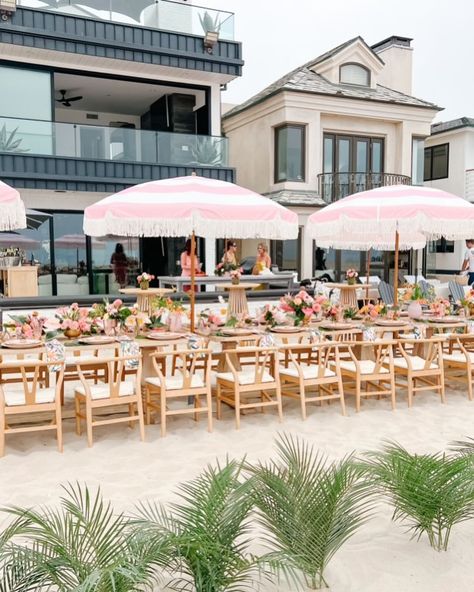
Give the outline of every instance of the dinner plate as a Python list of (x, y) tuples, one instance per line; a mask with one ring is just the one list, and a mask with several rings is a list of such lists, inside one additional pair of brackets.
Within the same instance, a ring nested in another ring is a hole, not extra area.
[(240, 328), (225, 328), (221, 330), (221, 333), (226, 336), (243, 336), (250, 335), (254, 332), (250, 329)]
[(339, 330), (343, 330), (352, 329), (356, 326), (353, 323), (336, 322), (327, 321), (320, 324), (320, 328), (326, 329)]
[(400, 327), (407, 326), (408, 324), (409, 323), (405, 320), (398, 320), (382, 319), (378, 319), (380, 320), (375, 320), (375, 324), (379, 326), (396, 327)]
[(81, 344), (94, 345), (100, 345), (113, 343), (116, 341), (116, 337), (101, 335), (97, 335), (93, 336), (83, 337), (78, 340)]
[(37, 347), (42, 345), (41, 340), (31, 339), (11, 339), (2, 343), (2, 347), (10, 348), (14, 349), (31, 348)]
[(304, 330), (304, 328), (299, 326), (276, 326), (272, 328), (271, 329), (272, 332), (281, 333), (293, 333), (300, 332)]
[(150, 339), (160, 341), (175, 340), (184, 337), (184, 335), (179, 333), (167, 332), (152, 332), (147, 335), (147, 338)]
[(460, 317), (446, 316), (445, 317), (435, 318), (436, 317), (428, 318), (427, 321), (433, 323), (454, 323), (461, 322), (462, 319)]

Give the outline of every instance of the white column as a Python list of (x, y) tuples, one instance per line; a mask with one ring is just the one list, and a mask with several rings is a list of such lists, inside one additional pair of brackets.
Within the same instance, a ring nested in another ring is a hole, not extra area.
[[(207, 275), (213, 275), (216, 265), (216, 243), (215, 239), (205, 239), (205, 268)], [(207, 286), (205, 291), (215, 291), (215, 286)]]
[(304, 228), (302, 231), (302, 257), (301, 272), (302, 276), (299, 280), (305, 279), (310, 279), (313, 275), (313, 252), (314, 248), (313, 241), (308, 232), (307, 233)]

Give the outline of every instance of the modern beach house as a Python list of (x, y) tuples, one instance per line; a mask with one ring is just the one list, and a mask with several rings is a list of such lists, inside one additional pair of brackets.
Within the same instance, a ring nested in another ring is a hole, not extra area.
[[(474, 199), (474, 118), (463, 117), (449, 121), (433, 124), (431, 128), (431, 135), (425, 142), (424, 181), (427, 186), (439, 188), (463, 197), (473, 203)], [(464, 241), (447, 241), (443, 239), (430, 244), (427, 255), (427, 271), (438, 274), (450, 274), (460, 272), (466, 248)]]
[[(30, 260), (40, 264), (39, 295), (79, 295), (115, 292), (117, 286), (109, 265), (116, 243), (123, 243), (131, 277), (141, 268), (155, 274), (180, 273), (176, 264), (185, 239), (157, 239), (129, 240), (118, 237), (89, 240), (82, 237), (83, 209), (109, 194), (138, 183), (193, 173), (232, 182), (235, 174), (228, 161), (228, 139), (221, 136), (221, 89), (242, 73), (242, 48), (234, 37), (234, 14), (193, 6), (191, 0), (0, 0), (0, 179), (18, 189), (27, 207), (47, 212), (50, 216), (38, 229), (22, 231), (17, 241)], [(201, 245), (201, 258), (215, 264), (215, 244)], [(1, 248), (13, 239), (0, 236)]]
[[(227, 111), (223, 119), (224, 132), (230, 141), (230, 162), (237, 170), (237, 182), (268, 196), (298, 213), (300, 226), (299, 240), (271, 244), (272, 260), (283, 269), (297, 269), (300, 277), (309, 278), (320, 273), (327, 273), (336, 279), (349, 267), (365, 268), (365, 253), (317, 250), (311, 239), (305, 235), (304, 226), (308, 216), (316, 210), (349, 194), (381, 186), (399, 184), (423, 184), (424, 142), (430, 132), (430, 126), (440, 107), (412, 95), (413, 46), (410, 38), (393, 36), (371, 46), (360, 37), (351, 39), (287, 74), (245, 102)], [(390, 279), (393, 253), (372, 252), (372, 273)], [(401, 265), (408, 273), (414, 264), (413, 257), (404, 253)], [(242, 251), (254, 252), (256, 246), (247, 242)]]

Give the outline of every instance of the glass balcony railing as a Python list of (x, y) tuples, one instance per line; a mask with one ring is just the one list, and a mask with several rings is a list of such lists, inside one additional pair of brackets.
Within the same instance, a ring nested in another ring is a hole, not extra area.
[(319, 194), (324, 201), (329, 204), (339, 200), (351, 194), (386, 186), (399, 185), (411, 185), (411, 177), (399, 174), (375, 172), (370, 173), (362, 172), (348, 172), (346, 173), (326, 173), (318, 175), (318, 188)]
[(208, 31), (219, 32), (219, 38), (226, 40), (234, 40), (234, 14), (229, 12), (216, 10), (169, 0), (17, 0), (17, 5), (21, 7), (51, 11), (61, 14), (76, 16), (125, 24), (178, 32), (180, 33), (204, 36)]
[(223, 137), (149, 131), (120, 127), (108, 127), (0, 117), (0, 153), (9, 153), (79, 158), (87, 159), (190, 166), (228, 167), (228, 139)]

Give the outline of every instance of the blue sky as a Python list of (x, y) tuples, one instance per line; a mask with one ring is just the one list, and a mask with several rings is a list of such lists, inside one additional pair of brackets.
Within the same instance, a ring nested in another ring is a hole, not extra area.
[(195, 0), (193, 3), (236, 13), (236, 38), (243, 43), (244, 58), (246, 62), (243, 78), (232, 82), (223, 97), (224, 102), (239, 103), (246, 99), (294, 68), (352, 37), (361, 35), (369, 45), (395, 34), (413, 38), (414, 56), (414, 95), (446, 108), (436, 120), (445, 120), (463, 116), (474, 117), (474, 35), (471, 28), (474, 18), (474, 0), (329, 0), (325, 2), (318, 0)]

